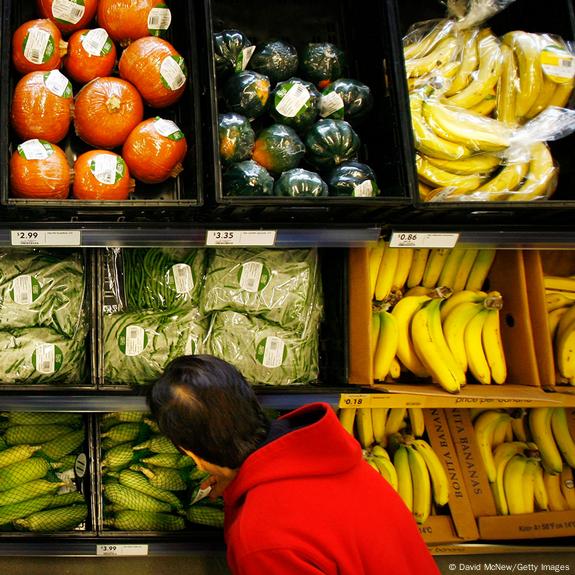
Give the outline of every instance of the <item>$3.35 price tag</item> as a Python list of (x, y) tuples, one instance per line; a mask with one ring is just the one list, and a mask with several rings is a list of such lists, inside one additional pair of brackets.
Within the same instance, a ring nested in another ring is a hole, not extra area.
[(392, 232), (389, 247), (420, 248), (453, 248), (457, 244), (459, 237), (459, 233), (435, 233), (413, 232)]
[(81, 230), (75, 230), (69, 231), (65, 230), (11, 230), (11, 245), (16, 246), (81, 246)]
[(96, 556), (148, 556), (148, 545), (146, 544), (103, 544), (98, 544), (96, 547)]
[(272, 246), (275, 244), (276, 230), (209, 230), (206, 234), (206, 246)]

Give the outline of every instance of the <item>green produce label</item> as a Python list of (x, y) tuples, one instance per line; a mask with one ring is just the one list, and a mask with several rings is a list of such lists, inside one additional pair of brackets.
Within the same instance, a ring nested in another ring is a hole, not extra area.
[(184, 59), (180, 56), (170, 55), (163, 60), (160, 66), (160, 73), (162, 84), (168, 89), (174, 91), (178, 90), (185, 84), (187, 76), (187, 70)]
[(71, 98), (73, 94), (72, 91), (72, 84), (62, 73), (57, 70), (53, 70), (44, 74), (44, 83), (47, 89), (56, 95), (65, 98)]
[(35, 139), (31, 139), (24, 142), (18, 146), (17, 150), (20, 156), (28, 160), (42, 160), (46, 159), (54, 153), (54, 150), (51, 144), (43, 140)]
[(106, 30), (102, 28), (95, 28), (97, 29), (90, 30), (86, 33), (82, 34), (81, 39), (82, 46), (86, 52), (92, 56), (100, 57), (109, 54), (112, 49), (112, 42)]
[(120, 332), (118, 339), (118, 345), (122, 353), (123, 353), (127, 356), (132, 357), (140, 355), (148, 345), (148, 337), (145, 331), (142, 327), (135, 325), (129, 325)]
[(550, 45), (543, 49), (540, 56), (541, 66), (546, 76), (552, 81), (556, 83), (568, 83), (575, 77), (575, 56), (559, 46)]
[(183, 132), (179, 128), (176, 123), (170, 120), (166, 120), (156, 116), (154, 124), (157, 132), (161, 135), (171, 140), (176, 141), (181, 140), (184, 136)]
[(171, 289), (173, 289), (176, 293), (181, 294), (189, 293), (193, 289), (195, 284), (191, 267), (187, 264), (179, 263), (172, 266), (171, 268), (167, 273), (167, 282)]
[(9, 292), (13, 302), (19, 305), (30, 305), (41, 295), (41, 287), (36, 278), (26, 274), (22, 275), (17, 277), (12, 282), (12, 286)]
[(32, 364), (35, 370), (43, 374), (52, 374), (56, 372), (61, 368), (63, 361), (63, 354), (60, 348), (53, 344), (39, 344), (36, 348), (32, 355)]
[(23, 51), (25, 58), (33, 64), (39, 65), (45, 63), (50, 59), (54, 52), (55, 46), (54, 40), (48, 31), (33, 27), (26, 35), (23, 44)]
[(116, 183), (126, 174), (126, 166), (124, 161), (120, 156), (108, 154), (101, 154), (94, 157), (94, 158), (89, 165), (91, 172), (98, 181), (104, 184), (111, 185)]
[(236, 61), (235, 70), (236, 73), (240, 72), (245, 70), (257, 46), (249, 46), (244, 48), (238, 56)]
[(239, 273), (238, 280), (241, 288), (246, 291), (254, 293), (263, 290), (269, 283), (271, 276), (269, 269), (263, 263), (254, 261), (242, 263)]
[(278, 113), (285, 117), (291, 118), (299, 116), (304, 112), (311, 97), (310, 93), (306, 87), (302, 85), (288, 82), (277, 91), (274, 103)]
[(164, 4), (159, 4), (159, 5), (151, 9), (148, 15), (147, 24), (150, 35), (159, 36), (163, 34), (163, 32), (169, 28), (171, 23), (171, 13), (168, 7)]
[(287, 348), (284, 341), (280, 338), (274, 336), (270, 336), (263, 339), (257, 344), (256, 351), (256, 360), (265, 367), (270, 368), (276, 368), (281, 366), (287, 357)]
[(81, 20), (85, 13), (84, 0), (54, 0), (52, 6), (52, 14), (56, 21), (65, 24), (76, 24)]

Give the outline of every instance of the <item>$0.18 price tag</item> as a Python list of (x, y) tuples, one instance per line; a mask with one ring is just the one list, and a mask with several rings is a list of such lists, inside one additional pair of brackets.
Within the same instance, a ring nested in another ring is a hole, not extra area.
[(139, 545), (135, 544), (131, 545), (127, 544), (98, 544), (96, 547), (96, 556), (144, 556), (148, 555), (148, 544), (142, 544)]
[(435, 233), (413, 232), (392, 232), (389, 247), (418, 248), (453, 248), (457, 244), (459, 237), (459, 233)]
[(206, 246), (272, 246), (275, 244), (276, 230), (209, 230), (206, 234)]

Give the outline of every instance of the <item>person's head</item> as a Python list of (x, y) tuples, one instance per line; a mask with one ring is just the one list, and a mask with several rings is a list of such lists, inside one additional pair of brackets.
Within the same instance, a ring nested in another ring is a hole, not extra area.
[(197, 458), (222, 468), (237, 469), (258, 446), (266, 436), (269, 424), (253, 390), (237, 369), (225, 361), (209, 355), (180, 356), (169, 364), (162, 375), (149, 390), (147, 399), (153, 416), (157, 421), (161, 431), (177, 446)]

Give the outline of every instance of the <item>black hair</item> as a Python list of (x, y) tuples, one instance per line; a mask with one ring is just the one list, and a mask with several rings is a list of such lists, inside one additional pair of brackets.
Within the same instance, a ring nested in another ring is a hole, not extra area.
[(147, 400), (152, 413), (162, 431), (176, 446), (186, 449), (209, 463), (236, 469), (266, 438), (269, 428), (269, 422), (253, 390), (238, 370), (227, 362), (210, 355), (190, 355), (177, 358), (168, 364), (163, 374), (148, 391)]

